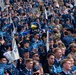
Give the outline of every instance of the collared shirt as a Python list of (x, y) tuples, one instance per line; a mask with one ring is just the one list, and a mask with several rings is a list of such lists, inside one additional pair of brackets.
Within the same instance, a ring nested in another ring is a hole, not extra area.
[(66, 75), (71, 75), (70, 71), (66, 72), (63, 70), (62, 70), (65, 74)]

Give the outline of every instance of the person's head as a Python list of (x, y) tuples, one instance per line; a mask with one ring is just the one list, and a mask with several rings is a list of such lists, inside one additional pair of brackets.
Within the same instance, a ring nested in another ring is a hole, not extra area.
[(37, 17), (36, 22), (40, 22), (39, 17), (38, 19)]
[(58, 19), (56, 19), (56, 24), (59, 24), (60, 20)]
[(65, 71), (70, 71), (72, 67), (71, 66), (71, 61), (68, 59), (63, 59), (61, 63), (62, 69)]
[(75, 43), (71, 43), (70, 46), (71, 52), (76, 52), (76, 44)]
[(69, 24), (70, 23), (70, 19), (68, 17), (66, 20), (66, 24)]
[(61, 49), (62, 53), (62, 55), (65, 55), (66, 48), (64, 44), (61, 42), (59, 44), (58, 42), (58, 47)]
[(62, 55), (65, 55), (66, 49), (66, 47), (62, 47), (61, 49), (62, 53)]
[(8, 24), (8, 19), (4, 19), (4, 24)]
[(39, 57), (38, 53), (33, 53), (32, 58), (34, 60), (39, 61)]
[(29, 46), (29, 40), (24, 40), (23, 44), (25, 48), (28, 48)]
[(24, 49), (24, 50), (23, 54), (24, 58), (29, 58), (29, 53), (28, 49)]
[(54, 22), (54, 18), (52, 16), (51, 21), (52, 22)]
[(54, 62), (54, 54), (52, 53), (50, 53), (47, 55), (47, 59), (49, 66), (53, 64)]
[(5, 56), (1, 56), (0, 59), (0, 63), (7, 63), (7, 60)]
[(30, 70), (31, 69), (33, 68), (33, 59), (29, 58), (28, 57), (25, 61), (26, 68)]
[(45, 34), (44, 32), (42, 35), (42, 40), (45, 41), (47, 36), (46, 32)]
[(39, 34), (36, 30), (36, 32), (34, 32), (34, 37), (35, 39), (39, 39)]
[(62, 57), (62, 52), (60, 48), (55, 48), (55, 52), (54, 50), (55, 54), (55, 57), (59, 59)]
[(71, 62), (71, 65), (74, 66), (74, 61), (73, 57), (69, 54), (67, 57), (67, 60), (68, 58)]

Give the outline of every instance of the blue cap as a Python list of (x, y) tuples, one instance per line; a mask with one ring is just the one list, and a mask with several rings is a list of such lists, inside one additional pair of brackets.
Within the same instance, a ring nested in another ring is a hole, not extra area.
[(32, 34), (34, 35), (39, 34), (39, 33), (40, 32), (36, 31)]
[(23, 40), (23, 44), (28, 43), (29, 43), (29, 40)]
[(26, 53), (30, 51), (28, 49), (25, 49), (24, 48), (23, 53)]

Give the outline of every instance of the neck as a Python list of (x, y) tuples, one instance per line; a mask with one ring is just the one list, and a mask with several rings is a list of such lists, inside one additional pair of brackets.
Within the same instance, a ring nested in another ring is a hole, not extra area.
[(63, 71), (67, 73), (70, 71), (68, 70), (63, 68)]
[(61, 57), (56, 57), (57, 60), (61, 59), (59, 58)]

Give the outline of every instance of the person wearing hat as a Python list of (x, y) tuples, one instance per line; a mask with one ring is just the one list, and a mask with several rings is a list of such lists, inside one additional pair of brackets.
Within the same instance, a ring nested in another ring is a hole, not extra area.
[(29, 58), (29, 53), (28, 49), (24, 49), (23, 53), (24, 59), (25, 61), (25, 59)]
[(31, 45), (34, 43), (38, 44), (40, 42), (39, 37), (39, 33), (40, 32), (36, 31), (34, 32), (33, 33), (33, 37), (31, 41)]
[(19, 49), (20, 57), (24, 58), (23, 57), (25, 56), (22, 55), (26, 52), (29, 52), (30, 48), (29, 50), (29, 40), (23, 40), (22, 45), (23, 45), (23, 49), (22, 47), (20, 51)]

